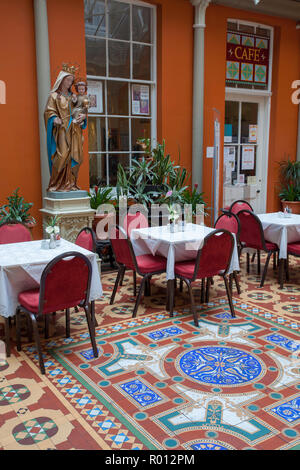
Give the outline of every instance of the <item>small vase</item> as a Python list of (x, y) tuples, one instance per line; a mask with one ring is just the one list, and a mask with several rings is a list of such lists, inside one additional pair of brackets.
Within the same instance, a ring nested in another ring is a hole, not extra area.
[(56, 248), (56, 245), (55, 234), (51, 233), (53, 234), (50, 234), (49, 248), (52, 249)]
[(175, 232), (175, 223), (171, 221), (170, 224), (170, 232), (173, 233)]

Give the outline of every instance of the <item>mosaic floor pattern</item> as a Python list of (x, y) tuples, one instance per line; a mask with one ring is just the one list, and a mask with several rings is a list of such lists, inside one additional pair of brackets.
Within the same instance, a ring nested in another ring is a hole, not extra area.
[(132, 277), (127, 275), (112, 307), (108, 303), (116, 273), (103, 274), (104, 298), (97, 303), (96, 313), (98, 324), (95, 334), (100, 357), (94, 359), (83, 312), (72, 314), (71, 338), (64, 338), (64, 317), (59, 313), (51, 319), (50, 339), (42, 341), (45, 358), (46, 376), (40, 375), (35, 345), (27, 342), (25, 329), (20, 353), (13, 347), (12, 355), (0, 369), (0, 449), (179, 450), (240, 450), (244, 449), (273, 450), (300, 449), (300, 372), (299, 309), (300, 301), (299, 265), (295, 261), (291, 267), (290, 280), (281, 292), (277, 287), (276, 271), (269, 269), (264, 289), (258, 289), (258, 278), (253, 264), (247, 276), (242, 262), (241, 296), (234, 295), (236, 318), (231, 318), (222, 282), (215, 280), (208, 305), (199, 303), (199, 328), (195, 327), (190, 311), (187, 293), (177, 294), (175, 316), (171, 319), (165, 309), (165, 282), (163, 278), (153, 280), (151, 296), (143, 299), (137, 318), (132, 319)]

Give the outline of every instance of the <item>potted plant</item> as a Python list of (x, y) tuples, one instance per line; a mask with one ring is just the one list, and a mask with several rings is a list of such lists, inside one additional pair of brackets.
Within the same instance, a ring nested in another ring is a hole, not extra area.
[(6, 223), (13, 224), (18, 223), (22, 223), (31, 230), (36, 224), (36, 220), (30, 215), (30, 210), (34, 203), (29, 203), (25, 202), (23, 197), (19, 195), (19, 188), (17, 188), (12, 194), (11, 196), (7, 197), (8, 203), (0, 207), (0, 224)]
[(96, 232), (97, 223), (108, 215), (104, 213), (98, 213), (97, 210), (101, 205), (110, 203), (112, 198), (112, 193), (113, 189), (110, 187), (106, 187), (94, 186), (94, 188), (92, 188), (88, 194), (90, 198), (90, 204), (91, 208), (95, 210), (94, 219), (92, 225), (93, 230)]
[[(201, 206), (205, 207), (207, 205), (203, 197), (204, 192), (198, 192), (198, 186), (199, 185), (195, 184), (193, 189), (191, 192), (189, 189), (185, 189), (182, 196), (183, 202), (184, 204), (192, 206), (191, 207), (191, 213), (193, 222), (197, 221), (196, 220), (196, 216), (199, 215), (199, 211), (201, 211)], [(205, 209), (203, 209), (203, 216), (207, 215), (205, 211)]]
[(280, 173), (281, 189), (279, 193), (279, 196), (281, 200), (283, 211), (286, 207), (290, 209), (292, 213), (300, 214), (300, 161), (291, 161), (289, 157), (287, 158), (289, 159), (279, 162), (280, 168)]

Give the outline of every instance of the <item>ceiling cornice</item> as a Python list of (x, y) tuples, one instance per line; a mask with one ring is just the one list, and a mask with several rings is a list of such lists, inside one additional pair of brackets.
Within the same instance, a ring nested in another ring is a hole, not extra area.
[(264, 14), (272, 16), (277, 16), (294, 20), (295, 21), (300, 21), (300, 2), (293, 0), (261, 0), (256, 6), (254, 0), (211, 0), (211, 4), (217, 4), (235, 8)]

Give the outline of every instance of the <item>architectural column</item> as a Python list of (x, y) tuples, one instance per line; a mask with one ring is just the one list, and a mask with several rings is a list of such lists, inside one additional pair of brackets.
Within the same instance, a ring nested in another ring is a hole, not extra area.
[(50, 177), (48, 162), (46, 138), (46, 133), (44, 121), (44, 111), (49, 92), (51, 88), (50, 71), (49, 39), (48, 34), (47, 0), (34, 0), (35, 39), (36, 51), (37, 84), (38, 88), (38, 99), (39, 121), (40, 151), (42, 197), (46, 196), (46, 189), (48, 185)]
[(193, 135), (192, 158), (192, 178), (193, 184), (197, 183), (200, 191), (202, 191), (203, 155), (204, 151), (203, 146), (204, 109), (204, 41), (205, 17), (206, 9), (210, 2), (210, 0), (190, 0), (195, 8), (194, 39), (194, 61), (193, 84)]

